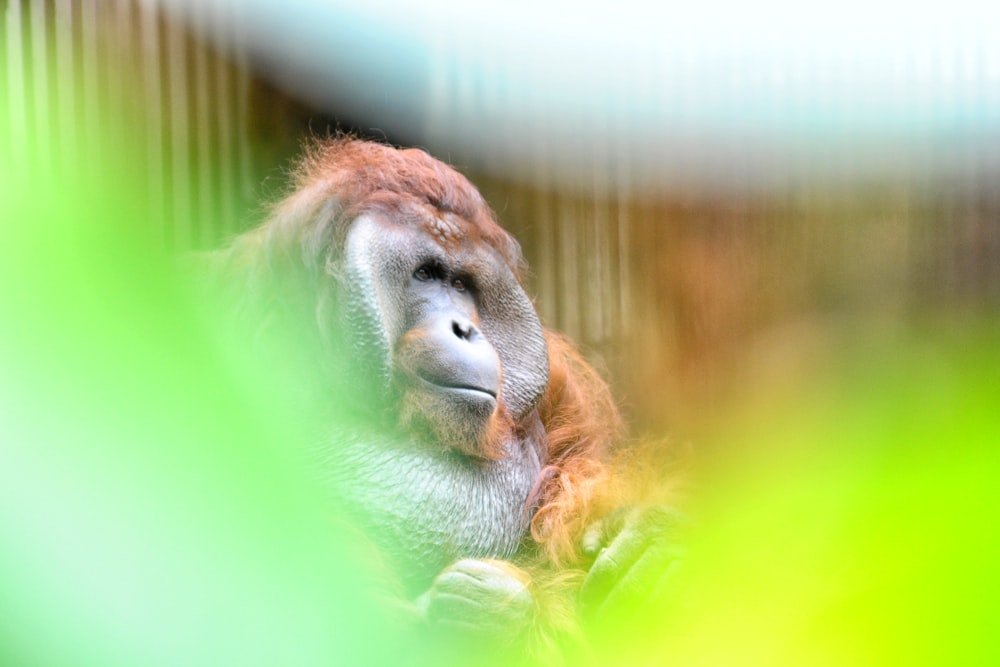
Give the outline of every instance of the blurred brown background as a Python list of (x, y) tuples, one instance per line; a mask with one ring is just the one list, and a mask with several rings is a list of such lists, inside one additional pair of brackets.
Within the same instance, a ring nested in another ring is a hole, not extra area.
[[(596, 170), (590, 187), (567, 188), (542, 170), (508, 178), (455, 164), (479, 186), (505, 226), (518, 237), (531, 266), (530, 286), (545, 324), (569, 333), (603, 364), (637, 431), (697, 436), (726, 405), (747, 400), (762, 386), (796, 389), (837, 342), (876, 331), (886, 335), (928, 319), (950, 321), (997, 312), (1000, 301), (1000, 181), (995, 166), (976, 153), (958, 170), (889, 169), (864, 179), (844, 177), (851, 165), (824, 173), (722, 189), (666, 181), (653, 189), (623, 189)], [(140, 143), (148, 215), (135, 223), (148, 226), (172, 251), (216, 247), (260, 218), (261, 204), (281, 194), (285, 169), (305, 136), (344, 129), (398, 144), (418, 143), (413, 137), (391, 135), (335, 108), (317, 108), (268, 83), (238, 49), (222, 52), (152, 3), (87, 0), (11, 0), (2, 3), (4, 68), (0, 73), (1, 100), (11, 111), (10, 134), (14, 164), (30, 149), (57, 167), (66, 156), (81, 153), (98, 156), (108, 147), (95, 139), (107, 136)]]

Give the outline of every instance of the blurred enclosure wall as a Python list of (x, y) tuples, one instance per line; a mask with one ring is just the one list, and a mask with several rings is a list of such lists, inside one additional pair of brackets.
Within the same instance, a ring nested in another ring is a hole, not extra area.
[[(925, 316), (949, 319), (997, 312), (1000, 300), (1000, 157), (996, 128), (983, 128), (982, 143), (950, 169), (887, 168), (865, 177), (851, 177), (851, 148), (819, 156), (808, 177), (782, 173), (764, 185), (712, 189), (666, 180), (656, 188), (626, 189), (596, 166), (589, 187), (566, 188), (542, 167), (509, 177), (462, 168), (482, 189), (504, 225), (519, 238), (532, 268), (531, 287), (545, 322), (570, 334), (604, 359), (616, 390), (639, 429), (686, 431), (736, 394), (752, 390), (757, 370), (799, 377), (795, 367), (832, 338), (850, 336), (853, 328), (900, 329)], [(260, 205), (281, 193), (283, 170), (305, 136), (342, 128), (395, 143), (413, 143), (435, 149), (431, 127), (426, 136), (379, 127), (333, 106), (317, 108), (263, 79), (240, 47), (216, 48), (196, 30), (163, 12), (160, 3), (123, 0), (8, 0), (0, 3), (3, 18), (0, 93), (10, 112), (6, 160), (17, 163), (31, 154), (54, 171), (88, 163), (98, 170), (110, 142), (128, 142), (139, 155), (147, 214), (134, 224), (146, 226), (172, 251), (214, 247), (260, 218)], [(200, 26), (213, 26), (213, 34), (240, 31), (237, 6), (206, 3)], [(437, 93), (461, 108), (486, 91), (439, 87)], [(993, 65), (957, 58), (943, 59), (966, 69)]]

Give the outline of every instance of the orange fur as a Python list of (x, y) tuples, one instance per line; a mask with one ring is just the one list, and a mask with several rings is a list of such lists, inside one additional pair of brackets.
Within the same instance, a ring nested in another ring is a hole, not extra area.
[(548, 437), (549, 455), (547, 477), (531, 527), (532, 536), (553, 565), (560, 566), (575, 564), (579, 559), (579, 540), (588, 524), (607, 511), (614, 497), (608, 465), (612, 447), (622, 432), (621, 419), (608, 385), (566, 338), (548, 329), (545, 336), (549, 347), (550, 381), (539, 407), (539, 413)]
[[(315, 246), (333, 240), (335, 245), (342, 246), (351, 220), (368, 213), (380, 213), (397, 225), (424, 228), (446, 248), (460, 239), (493, 248), (520, 280), (523, 276), (525, 265), (518, 242), (498, 225), (492, 211), (476, 188), (462, 175), (418, 149), (396, 149), (386, 145), (356, 140), (348, 135), (334, 138), (317, 139), (305, 144), (305, 154), (292, 171), (291, 193), (271, 210), (270, 240), (280, 245), (284, 239), (300, 238), (306, 247), (284, 249), (295, 257), (302, 252), (308, 264), (316, 258)], [(309, 230), (301, 234), (303, 225)]]

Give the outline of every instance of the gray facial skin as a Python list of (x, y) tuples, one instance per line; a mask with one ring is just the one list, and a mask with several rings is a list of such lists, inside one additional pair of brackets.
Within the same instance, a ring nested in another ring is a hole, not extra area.
[[(338, 499), (401, 572), (408, 593), (419, 593), (443, 567), (460, 558), (509, 558), (516, 552), (527, 532), (530, 516), (527, 499), (543, 465), (546, 437), (534, 409), (547, 383), (547, 354), (541, 326), (531, 304), (512, 272), (488, 247), (459, 239), (446, 249), (423, 230), (397, 226), (373, 216), (355, 219), (347, 236), (342, 264), (335, 266), (330, 275), (341, 295), (338, 325), (347, 331), (346, 354), (362, 363), (354, 370), (370, 377), (356, 385), (376, 395), (365, 398), (386, 408), (374, 419), (338, 428), (324, 442), (322, 469)], [(493, 457), (483, 454), (483, 438), (496, 437), (495, 421), (502, 418), (511, 425), (499, 437)]]

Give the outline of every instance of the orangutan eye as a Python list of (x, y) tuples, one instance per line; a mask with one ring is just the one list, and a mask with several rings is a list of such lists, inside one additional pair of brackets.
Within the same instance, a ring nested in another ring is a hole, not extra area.
[(457, 278), (453, 279), (451, 284), (454, 289), (463, 293), (466, 289), (466, 283), (461, 279)]
[(431, 281), (434, 277), (434, 273), (433, 268), (429, 265), (423, 265), (416, 270), (413, 275), (417, 280), (424, 281)]

